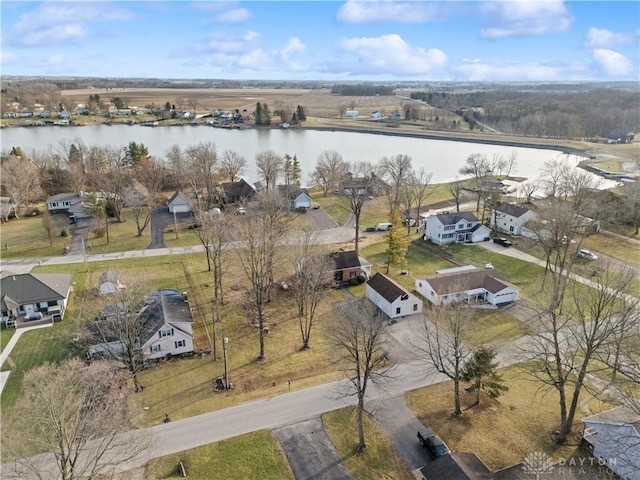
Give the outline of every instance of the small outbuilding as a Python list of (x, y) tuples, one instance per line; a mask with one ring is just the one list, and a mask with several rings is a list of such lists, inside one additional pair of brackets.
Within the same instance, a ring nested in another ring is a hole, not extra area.
[(182, 193), (178, 191), (176, 191), (169, 200), (168, 204), (168, 208), (170, 213), (186, 213), (191, 211), (191, 203), (188, 197)]
[(103, 273), (102, 273), (99, 279), (99, 285), (98, 290), (100, 295), (107, 295), (116, 293), (120, 289), (124, 287), (120, 282), (118, 277), (118, 273), (114, 270), (109, 270)]
[(422, 301), (399, 284), (390, 278), (383, 274), (378, 272), (367, 281), (366, 292), (366, 297), (371, 301), (391, 319), (422, 312)]

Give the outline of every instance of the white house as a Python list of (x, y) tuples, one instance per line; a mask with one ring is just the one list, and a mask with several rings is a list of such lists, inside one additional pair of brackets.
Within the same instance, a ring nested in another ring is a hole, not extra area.
[(512, 235), (522, 235), (526, 223), (535, 218), (535, 213), (531, 210), (517, 205), (506, 203), (501, 203), (493, 210), (491, 215), (490, 226), (501, 232), (502, 232)]
[(168, 201), (168, 208), (170, 213), (185, 213), (191, 211), (191, 203), (188, 197), (177, 190)]
[(100, 295), (106, 295), (116, 293), (119, 289), (123, 287), (118, 278), (118, 273), (114, 270), (108, 270), (100, 275), (99, 282), (98, 290)]
[(366, 287), (366, 297), (372, 302), (390, 318), (396, 318), (412, 314), (420, 313), (422, 310), (422, 301), (414, 295), (409, 292), (400, 285), (388, 277), (378, 272), (368, 280)]
[[(169, 355), (177, 355), (193, 352), (193, 318), (189, 304), (185, 298), (177, 292), (165, 291), (147, 297), (146, 304), (137, 315), (139, 321), (143, 323), (143, 334), (140, 340), (139, 348), (145, 359), (156, 359), (163, 358)], [(110, 334), (109, 322), (113, 320), (99, 320), (90, 326), (93, 338), (88, 347), (89, 356), (93, 357), (98, 355), (107, 356), (114, 352), (124, 352), (124, 345)]]
[(490, 239), (490, 229), (482, 224), (472, 212), (461, 212), (459, 213), (445, 213), (428, 216), (425, 223), (424, 240), (429, 240), (438, 245), (443, 245), (453, 243), (474, 243)]
[(23, 321), (38, 313), (50, 317), (51, 321), (62, 320), (70, 292), (71, 274), (14, 274), (4, 270), (1, 275), (1, 321), (21, 327)]
[(308, 190), (304, 188), (300, 188), (290, 193), (290, 209), (307, 208), (311, 208), (312, 200), (308, 193)]
[(358, 111), (356, 110), (346, 110), (345, 112), (345, 116), (349, 118), (357, 118), (358, 116)]
[(471, 266), (442, 270), (437, 275), (415, 280), (415, 290), (423, 297), (435, 305), (447, 304), (455, 300), (484, 302), (494, 305), (509, 303), (517, 300), (519, 288), (499, 278), (494, 270), (486, 269), (482, 270)]
[(624, 480), (640, 480), (640, 414), (628, 406), (620, 406), (585, 418), (581, 420), (587, 427), (583, 433), (583, 440), (592, 448), (592, 455), (600, 461), (606, 463), (609, 468)]
[(62, 193), (48, 197), (47, 202), (47, 208), (50, 213), (67, 212), (74, 207), (81, 205), (83, 201), (88, 199), (89, 197), (81, 192), (79, 193), (66, 193)]

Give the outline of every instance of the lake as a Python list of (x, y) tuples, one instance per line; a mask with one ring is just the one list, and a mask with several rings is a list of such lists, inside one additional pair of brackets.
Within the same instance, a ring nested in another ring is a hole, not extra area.
[(4, 128), (0, 132), (1, 150), (6, 153), (14, 146), (20, 146), (27, 154), (55, 149), (62, 142), (82, 143), (88, 146), (125, 146), (132, 141), (146, 145), (152, 156), (162, 159), (170, 146), (177, 144), (183, 149), (201, 142), (214, 142), (219, 154), (228, 149), (237, 151), (247, 159), (248, 167), (243, 176), (249, 181), (257, 181), (255, 155), (259, 152), (269, 149), (281, 155), (297, 155), (303, 174), (303, 184), (307, 181), (315, 166), (317, 156), (324, 150), (337, 150), (346, 161), (367, 161), (376, 162), (384, 156), (403, 154), (411, 156), (415, 169), (424, 168), (433, 174), (432, 183), (442, 183), (454, 180), (468, 156), (475, 153), (484, 154), (491, 157), (495, 154), (508, 158), (514, 150), (517, 154), (517, 162), (510, 175), (536, 179), (544, 162), (551, 159), (562, 158), (576, 166), (581, 158), (554, 150), (504, 146), (444, 140), (437, 140), (365, 133), (292, 129), (227, 129), (199, 126), (148, 127), (121, 125), (107, 125), (77, 127)]

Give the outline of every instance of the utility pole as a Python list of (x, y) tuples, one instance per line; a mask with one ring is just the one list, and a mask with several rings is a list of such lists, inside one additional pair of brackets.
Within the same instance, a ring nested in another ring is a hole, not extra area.
[(173, 212), (174, 222), (174, 226), (176, 237), (177, 240), (179, 238), (178, 233), (178, 229), (176, 213), (175, 208)]

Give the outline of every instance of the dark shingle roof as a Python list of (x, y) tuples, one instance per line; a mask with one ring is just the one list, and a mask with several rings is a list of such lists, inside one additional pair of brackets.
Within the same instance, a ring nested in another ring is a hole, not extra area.
[(498, 206), (494, 209), (498, 212), (504, 213), (513, 217), (518, 218), (520, 217), (529, 211), (527, 208), (524, 208), (517, 205), (507, 203), (503, 203)]
[(435, 217), (444, 225), (453, 225), (457, 223), (461, 220), (464, 220), (468, 222), (478, 222), (477, 217), (473, 213), (469, 212), (460, 212), (458, 213), (439, 214)]
[(368, 285), (377, 292), (390, 303), (394, 302), (396, 299), (409, 293), (403, 287), (384, 275), (378, 272), (368, 281)]
[(255, 194), (255, 190), (253, 186), (248, 183), (243, 179), (236, 182), (232, 182), (222, 183), (222, 187), (224, 191), (227, 198), (239, 198), (248, 199)]
[(421, 469), (421, 472), (427, 480), (490, 480), (492, 476), (491, 472), (474, 453), (459, 453), (455, 452), (436, 459), (426, 466)]
[(358, 255), (355, 251), (347, 251), (345, 252), (337, 252), (332, 255), (336, 263), (336, 270), (344, 270), (344, 269), (360, 267), (361, 265)]
[(3, 272), (1, 282), (1, 292), (3, 305), (7, 299), (18, 305), (32, 303), (59, 300), (67, 297), (70, 287), (71, 275), (67, 274), (13, 274), (9, 272)]

